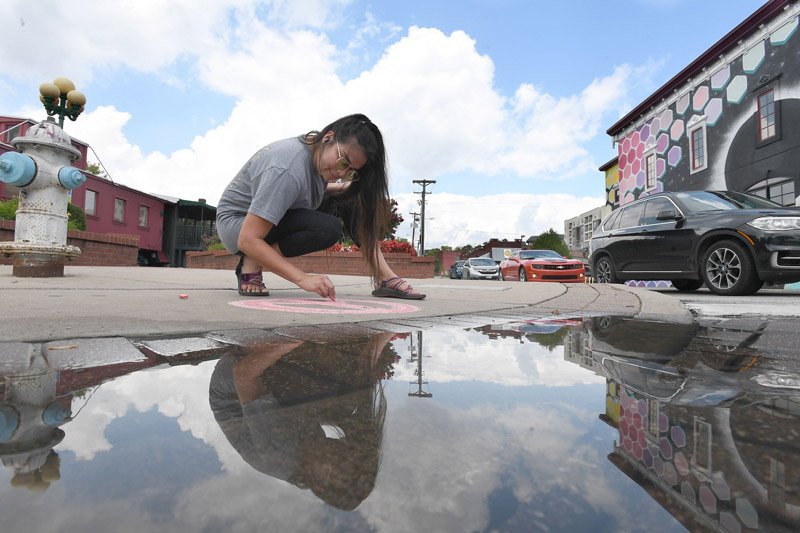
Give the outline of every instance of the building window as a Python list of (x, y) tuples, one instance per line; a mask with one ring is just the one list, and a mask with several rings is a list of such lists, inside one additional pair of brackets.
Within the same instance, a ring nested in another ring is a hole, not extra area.
[(647, 400), (648, 413), (647, 426), (647, 433), (653, 438), (658, 438), (659, 434), (659, 426), (660, 406), (658, 401), (654, 400)]
[(707, 167), (707, 154), (706, 131), (706, 126), (705, 121), (701, 121), (689, 130), (690, 150), (690, 173), (694, 173), (703, 170)]
[(650, 190), (656, 187), (656, 158), (654, 153), (650, 153), (645, 156), (646, 180), (646, 189)]
[(85, 194), (84, 209), (86, 215), (95, 216), (97, 215), (97, 192), (86, 188)]
[(139, 209), (139, 226), (144, 227), (148, 227), (149, 211), (149, 207), (140, 204)]
[(126, 201), (119, 198), (115, 198), (114, 207), (114, 222), (124, 222), (125, 218), (125, 213)]
[(777, 122), (776, 103), (774, 100), (774, 90), (771, 89), (758, 96), (758, 142), (762, 143), (766, 141), (771, 140), (777, 137)]
[(747, 192), (770, 200), (785, 206), (795, 206), (795, 184), (793, 178), (770, 178), (755, 184), (748, 189)]
[(8, 144), (15, 138), (19, 136), (21, 128), (21, 124), (16, 124), (18, 125), (13, 126), (6, 131), (5, 140)]
[(711, 471), (712, 432), (712, 426), (708, 423), (699, 418), (695, 417), (694, 422), (694, 446), (692, 464), (701, 470), (706, 471)]

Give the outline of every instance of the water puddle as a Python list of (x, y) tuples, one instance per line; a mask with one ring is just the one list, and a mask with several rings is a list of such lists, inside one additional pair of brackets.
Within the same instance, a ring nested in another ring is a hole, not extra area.
[(566, 531), (799, 530), (800, 524), (800, 374), (796, 371), (798, 341), (789, 327), (774, 332), (769, 324), (730, 322), (713, 326), (679, 325), (606, 317), (471, 317), (440, 318), (422, 323), (406, 320), (340, 326), (228, 331), (181, 339), (75, 339), (39, 344), (0, 342), (0, 507), (5, 531)]

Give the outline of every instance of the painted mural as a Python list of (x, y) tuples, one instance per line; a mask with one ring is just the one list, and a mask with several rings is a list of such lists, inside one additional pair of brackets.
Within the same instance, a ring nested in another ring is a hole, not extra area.
[[(618, 138), (619, 204), (623, 205), (641, 197), (666, 190), (714, 190), (725, 189), (745, 191), (761, 184), (768, 186), (782, 183), (785, 190), (778, 189), (775, 194), (783, 193), (784, 204), (800, 190), (800, 129), (793, 126), (800, 121), (800, 40), (797, 36), (798, 18), (794, 16), (773, 32), (753, 44), (739, 56), (726, 64), (710, 66), (714, 71), (692, 88), (687, 87), (672, 103), (623, 137)], [(757, 102), (759, 93), (772, 88), (774, 93), (778, 133), (773, 142), (759, 144)], [(702, 126), (705, 131), (704, 165), (692, 173), (689, 132)]]

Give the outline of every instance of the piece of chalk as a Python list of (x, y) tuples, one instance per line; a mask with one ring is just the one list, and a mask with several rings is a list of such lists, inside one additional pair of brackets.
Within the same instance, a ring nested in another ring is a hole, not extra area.
[(179, 294), (179, 298), (182, 299), (188, 299), (189, 297), (189, 295), (187, 294)]

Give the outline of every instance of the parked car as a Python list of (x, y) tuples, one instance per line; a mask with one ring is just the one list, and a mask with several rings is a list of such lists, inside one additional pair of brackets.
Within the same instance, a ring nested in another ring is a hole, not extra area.
[(760, 197), (738, 192), (720, 191), (683, 191), (657, 194), (635, 201), (612, 212), (594, 232), (590, 242), (590, 254), (596, 282), (615, 283), (626, 280), (670, 280), (675, 288), (682, 291), (696, 290), (705, 284), (712, 293), (723, 295), (746, 295), (758, 291), (765, 282), (788, 283), (800, 281), (800, 208), (787, 208)]
[(460, 260), (454, 262), (451, 266), (449, 270), (449, 279), (462, 279), (462, 269), (465, 262), (466, 261)]
[(583, 264), (579, 259), (567, 259), (552, 250), (519, 250), (500, 263), (500, 280), (560, 282), (566, 283), (585, 282), (585, 272)]
[(586, 258), (579, 258), (583, 265), (584, 266), (585, 276), (587, 279), (592, 278), (593, 274), (592, 273), (591, 262)]
[(500, 279), (499, 268), (495, 261), (488, 257), (479, 257), (475, 258), (470, 258), (466, 260), (462, 268), (462, 279)]

